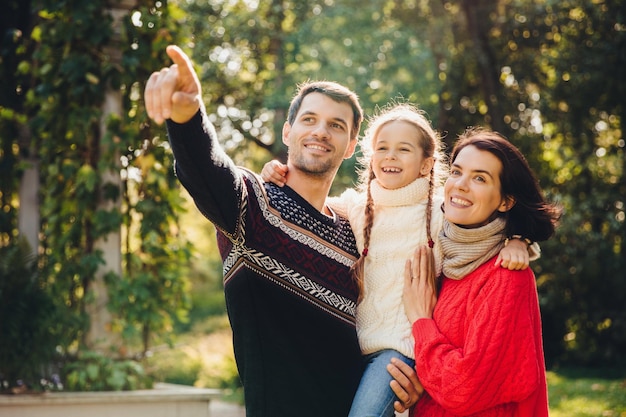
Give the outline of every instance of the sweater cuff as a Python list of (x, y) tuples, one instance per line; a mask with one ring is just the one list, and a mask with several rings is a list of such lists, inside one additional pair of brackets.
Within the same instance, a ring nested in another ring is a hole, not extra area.
[(176, 137), (176, 138), (188, 136), (193, 136), (205, 132), (203, 120), (204, 118), (204, 113), (201, 107), (194, 116), (188, 121), (184, 123), (179, 123), (175, 122), (170, 119), (166, 119), (166, 125), (168, 133), (171, 137)]
[(438, 337), (439, 331), (433, 319), (422, 318), (414, 322), (413, 327), (413, 334), (417, 348), (419, 344), (433, 340)]
[(529, 259), (530, 261), (534, 261), (540, 258), (541, 254), (541, 249), (538, 243), (537, 242), (533, 242), (528, 248), (529, 254)]

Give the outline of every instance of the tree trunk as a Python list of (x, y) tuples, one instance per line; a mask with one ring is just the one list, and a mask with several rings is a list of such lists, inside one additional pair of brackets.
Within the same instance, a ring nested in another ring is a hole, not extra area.
[[(112, 273), (118, 276), (122, 275), (121, 258), (121, 231), (117, 230), (97, 240), (94, 244), (94, 250), (99, 250), (103, 253), (104, 264), (99, 267), (89, 288), (93, 300), (87, 307), (90, 323), (89, 333), (87, 334), (86, 343), (90, 349), (106, 353), (110, 352), (110, 348), (116, 345), (119, 340), (111, 330), (112, 316), (108, 309), (108, 295), (105, 280), (106, 275)], [(121, 39), (121, 30), (124, 19), (135, 5), (135, 0), (112, 1), (109, 12), (113, 18), (113, 39), (105, 52), (114, 62), (121, 63), (120, 43)], [(122, 93), (109, 87), (102, 108), (102, 116), (100, 122), (100, 138), (106, 134), (106, 122), (110, 115), (117, 114), (121, 116), (123, 111)], [(101, 173), (101, 187), (112, 184), (121, 189), (122, 184), (119, 166), (117, 169)], [(115, 209), (121, 210), (121, 199), (114, 201), (105, 199), (101, 197), (97, 208), (108, 211)], [(115, 165), (119, 164), (119, 159)]]
[[(462, 9), (466, 17), (468, 33), (473, 44), (479, 70), (481, 77), (481, 88), (484, 100), (488, 107), (489, 121), (493, 129), (507, 136), (510, 134), (507, 124), (505, 124), (500, 102), (500, 85), (497, 64), (486, 32), (491, 25), (489, 15), (494, 3), (492, 0), (465, 0), (461, 2)], [(486, 24), (481, 24), (481, 22), (486, 22)]]

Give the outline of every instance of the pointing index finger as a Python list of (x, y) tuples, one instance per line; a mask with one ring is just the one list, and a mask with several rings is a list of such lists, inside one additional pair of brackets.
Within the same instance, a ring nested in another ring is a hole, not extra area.
[(181, 48), (176, 45), (170, 45), (166, 47), (166, 52), (171, 59), (172, 59), (173, 63), (177, 65), (179, 77), (184, 80), (190, 78), (195, 80), (196, 77), (192, 62), (188, 55), (183, 52)]

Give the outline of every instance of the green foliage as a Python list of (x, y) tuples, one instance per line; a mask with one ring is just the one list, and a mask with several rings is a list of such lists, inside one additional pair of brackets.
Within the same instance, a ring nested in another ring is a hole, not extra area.
[[(206, 282), (204, 278), (200, 277), (193, 281), (193, 290), (191, 293), (191, 302), (192, 308), (190, 309), (188, 319), (183, 322), (180, 321), (175, 324), (175, 332), (180, 333), (189, 331), (196, 325), (207, 322), (207, 317), (211, 317), (223, 314), (226, 310), (225, 305), (225, 301), (223, 293), (223, 287), (212, 282)], [(221, 284), (221, 274), (215, 274), (218, 279), (214, 279)]]
[[(175, 349), (170, 351), (162, 352), (157, 353), (154, 357), (150, 357), (146, 359), (147, 367), (150, 371), (151, 376), (156, 380), (176, 384), (180, 384), (194, 386), (198, 378), (202, 367), (202, 363), (200, 359), (191, 357), (183, 351)], [(211, 385), (211, 387), (216, 387), (216, 385)]]
[[(32, 29), (32, 38), (34, 42), (33, 63), (30, 74), (37, 86), (26, 94), (26, 111), (31, 117), (30, 122), (33, 140), (33, 154), (39, 159), (42, 169), (41, 186), (46, 192), (41, 194), (40, 209), (42, 232), (46, 237), (42, 242), (45, 252), (42, 265), (42, 273), (49, 282), (65, 321), (60, 327), (64, 338), (62, 346), (65, 352), (78, 341), (83, 344), (88, 321), (81, 318), (85, 311), (88, 293), (96, 272), (103, 263), (102, 254), (94, 244), (114, 227), (120, 228), (119, 217), (113, 212), (113, 224), (99, 206), (101, 178), (97, 163), (100, 151), (100, 121), (105, 94), (113, 62), (101, 52), (112, 39), (111, 20), (105, 12), (105, 2), (43, 2), (37, 4), (38, 17)], [(95, 219), (105, 220), (104, 224), (96, 225)]]
[[(626, 229), (624, 199), (626, 194), (623, 122), (626, 118), (624, 97), (625, 83), (610, 75), (610, 69), (625, 65), (626, 37), (624, 31), (614, 30), (624, 23), (620, 6), (613, 2), (601, 2), (594, 5), (580, 1), (566, 3), (546, 4), (547, 15), (531, 15), (538, 33), (546, 33), (537, 47), (551, 52), (535, 57), (539, 71), (533, 72), (534, 90), (542, 95), (539, 109), (543, 117), (543, 144), (527, 152), (543, 162), (538, 171), (550, 193), (561, 201), (565, 212), (556, 240), (545, 247), (551, 252), (540, 263), (544, 272), (539, 281), (546, 328), (557, 332), (545, 331), (546, 347), (555, 362), (597, 366), (609, 363), (618, 366), (626, 363), (625, 313), (623, 308), (626, 298), (622, 276), (626, 263)], [(549, 23), (550, 33), (545, 30)]]
[(40, 380), (43, 376), (40, 370), (45, 368), (54, 357), (56, 345), (59, 338), (55, 328), (57, 313), (51, 296), (37, 271), (36, 262), (27, 243), (21, 240), (16, 245), (0, 246), (0, 341), (0, 392), (15, 387), (19, 381), (35, 389), (39, 387)]
[[(171, 168), (172, 162), (160, 140), (150, 137), (151, 130), (145, 123), (145, 114), (140, 112), (137, 79), (146, 79), (160, 53), (153, 53), (155, 47), (161, 51), (171, 38), (164, 36), (149, 39), (158, 33), (167, 33), (167, 6), (143, 2), (125, 19), (118, 39), (113, 39), (112, 22), (106, 13), (106, 2), (52, 5), (40, 12), (43, 22), (33, 31), (43, 33), (35, 56), (45, 63), (37, 77), (41, 79), (34, 105), (42, 108), (32, 123), (44, 138), (65, 138), (65, 145), (59, 140), (42, 140), (38, 152), (48, 170), (44, 187), (49, 191), (42, 202), (42, 214), (47, 247), (46, 272), (54, 281), (64, 304), (76, 314), (83, 312), (88, 301), (86, 297), (102, 258), (94, 242), (121, 227), (127, 235), (125, 264), (123, 277), (108, 275), (110, 307), (117, 317), (116, 325), (130, 343), (137, 339), (146, 351), (154, 333), (170, 329), (171, 319), (183, 317), (188, 306), (186, 278), (171, 259), (177, 259), (184, 264), (188, 251), (172, 231), (176, 226), (176, 210), (180, 202)], [(107, 130), (101, 133), (99, 127), (104, 97), (111, 85), (118, 86), (126, 110), (120, 115), (113, 114), (107, 122)], [(73, 326), (67, 338), (66, 350), (78, 339), (84, 342), (84, 331)], [(124, 174), (122, 188), (107, 180), (108, 172), (122, 169)], [(118, 63), (110, 47), (115, 40), (122, 59)], [(100, 204), (102, 197), (113, 203), (113, 209), (107, 209)], [(42, 93), (54, 99), (41, 104)], [(132, 16), (140, 16), (145, 20), (131, 22)], [(59, 57), (58, 50), (66, 51)], [(120, 198), (126, 203), (120, 206)], [(82, 321), (72, 320), (75, 325)]]
[(241, 388), (241, 384), (236, 363), (233, 356), (223, 357), (221, 361), (217, 362), (210, 367), (203, 368), (199, 374), (197, 383), (202, 386), (207, 387), (215, 387), (227, 390), (235, 391)]
[(19, 183), (19, 176), (22, 172), (21, 161), (18, 149), (8, 137), (15, 138), (20, 137), (21, 128), (24, 124), (20, 94), (22, 86), (27, 77), (21, 72), (17, 70), (19, 64), (28, 54), (28, 50), (24, 46), (24, 37), (22, 31), (27, 24), (24, 18), (17, 18), (28, 14), (29, 6), (27, 2), (19, 2), (15, 0), (3, 3), (3, 17), (0, 21), (0, 74), (2, 81), (0, 85), (0, 245), (8, 244), (8, 240), (15, 237), (14, 231), (17, 227), (17, 207), (13, 203), (18, 191)]
[(150, 346), (151, 338), (155, 331), (163, 332), (161, 339), (169, 340), (168, 336), (172, 330), (174, 321), (185, 322), (190, 305), (189, 290), (189, 283), (185, 276), (181, 276), (177, 266), (187, 263), (188, 253), (177, 248), (164, 248), (159, 245), (160, 256), (155, 256), (157, 250), (151, 251), (151, 246), (158, 242), (149, 242), (150, 239), (155, 240), (156, 236), (148, 236), (142, 247), (154, 256), (143, 259), (141, 255), (131, 254), (126, 258), (134, 265), (129, 268), (133, 274), (120, 280), (115, 275), (110, 275), (107, 280), (110, 297), (110, 308), (117, 313), (115, 323), (126, 340), (140, 340), (142, 344), (142, 352), (146, 352)]
[(222, 313), (197, 323), (190, 331), (180, 334), (178, 343), (172, 347), (161, 347), (153, 351), (145, 360), (146, 368), (151, 376), (156, 380), (174, 383), (184, 383), (200, 387), (220, 388), (226, 396), (233, 400), (241, 401), (242, 389), (231, 343), (232, 335), (226, 314)]
[(95, 352), (83, 351), (78, 358), (74, 360), (64, 367), (64, 379), (66, 382), (66, 389), (72, 391), (112, 391), (133, 390), (151, 387), (151, 379), (147, 377), (141, 364), (136, 361), (130, 360), (115, 360)]
[[(118, 23), (108, 11), (118, 3), (103, 0), (92, 2), (75, 1), (57, 2), (44, 0), (31, 3), (14, 0), (9, 10), (17, 16), (30, 16), (31, 20), (20, 26), (10, 44), (3, 44), (2, 70), (13, 83), (6, 100), (0, 101), (0, 169), (6, 169), (9, 174), (1, 179), (0, 242), (11, 242), (17, 234), (18, 183), (21, 172), (20, 158), (37, 160), (41, 169), (40, 228), (42, 256), (37, 271), (57, 313), (54, 323), (33, 322), (33, 326), (46, 325), (59, 336), (55, 345), (67, 364), (71, 388), (126, 389), (135, 387), (132, 365), (79, 354), (86, 350), (89, 317), (86, 313), (93, 300), (91, 289), (105, 265), (99, 242), (113, 238), (121, 231), (124, 238), (123, 276), (108, 273), (110, 308), (115, 317), (113, 326), (125, 338), (116, 351), (132, 353), (134, 346), (141, 345), (142, 352), (170, 331), (174, 320), (184, 321), (189, 306), (189, 286), (184, 267), (189, 258), (189, 245), (181, 239), (177, 219), (182, 201), (172, 167), (173, 161), (162, 129), (148, 124), (142, 106), (140, 93), (149, 74), (163, 62), (165, 45), (176, 41), (175, 23), (168, 15), (178, 9), (163, 2), (141, 1)], [(77, 355), (90, 363), (90, 373), (82, 373), (70, 360)], [(122, 100), (122, 108), (104, 117), (103, 110), (116, 100)], [(93, 373), (93, 368), (115, 366), (114, 374)], [(11, 346), (14, 342), (3, 339), (3, 345)]]

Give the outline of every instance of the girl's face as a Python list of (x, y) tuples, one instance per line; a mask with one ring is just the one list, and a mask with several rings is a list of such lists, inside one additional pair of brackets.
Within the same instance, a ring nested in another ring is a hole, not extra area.
[(470, 145), (461, 150), (451, 165), (450, 174), (444, 186), (445, 198), (444, 204), (445, 216), (447, 220), (455, 224), (468, 228), (481, 227), (494, 219), (498, 212), (505, 212), (512, 207), (513, 201), (502, 196), (501, 189), (500, 175), (502, 168), (502, 163), (496, 156), (489, 152), (481, 150), (474, 146)]
[(371, 161), (373, 171), (381, 186), (388, 189), (396, 189), (406, 186), (415, 180), (428, 174), (433, 166), (433, 157), (424, 158), (423, 150), (420, 144), (420, 132), (410, 123), (402, 121), (391, 121), (382, 126), (379, 130), (375, 139), (374, 150)]

